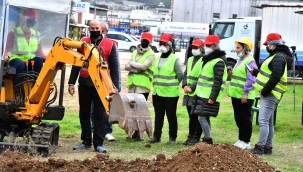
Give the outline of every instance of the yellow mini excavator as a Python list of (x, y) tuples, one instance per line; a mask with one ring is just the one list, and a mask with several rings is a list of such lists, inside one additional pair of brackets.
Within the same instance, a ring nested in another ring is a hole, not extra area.
[[(75, 41), (68, 38), (59, 38), (48, 54), (46, 60), (40, 73), (30, 72), (21, 74), (23, 83), (17, 84), (14, 89), (20, 90), (17, 98), (14, 94), (12, 80), (15, 70), (13, 67), (2, 61), (1, 66), (1, 77), (2, 85), (0, 95), (0, 148), (2, 151), (6, 149), (16, 149), (25, 151), (29, 148), (35, 147), (45, 156), (49, 155), (58, 145), (59, 133), (59, 125), (56, 123), (41, 122), (45, 120), (63, 120), (65, 108), (61, 105), (51, 106), (57, 96), (57, 89), (56, 85), (53, 81), (58, 70), (64, 70), (66, 64), (87, 68), (88, 71), (106, 111), (110, 118), (110, 123), (119, 123), (119, 127), (125, 130), (130, 138), (133, 131), (139, 131), (139, 135), (142, 139), (144, 130), (151, 136), (152, 130), (152, 124), (146, 101), (143, 95), (125, 93), (118, 94), (116, 89), (108, 73), (108, 66), (106, 62), (102, 60), (97, 49), (92, 45), (79, 41)], [(85, 51), (84, 56), (73, 49), (81, 47)], [(60, 97), (59, 102), (62, 102), (62, 94)], [(16, 141), (19, 136), (22, 141)], [(50, 94), (55, 96), (50, 98)]]

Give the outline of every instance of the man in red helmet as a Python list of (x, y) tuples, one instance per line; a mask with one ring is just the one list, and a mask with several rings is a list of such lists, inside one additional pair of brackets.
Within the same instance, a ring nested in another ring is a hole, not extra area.
[[(15, 86), (15, 78), (18, 74), (23, 72), (26, 68), (25, 61), (29, 62), (28, 65), (28, 70), (33, 70), (38, 73), (39, 73), (42, 67), (43, 63), (43, 59), (45, 59), (45, 56), (42, 50), (40, 39), (40, 33), (32, 28), (36, 23), (38, 16), (37, 12), (33, 9), (28, 8), (23, 11), (24, 20), (21, 26), (11, 30), (8, 35), (5, 50), (4, 56), (4, 60), (9, 63), (9, 65), (16, 67), (16, 74), (13, 79), (14, 84)], [(33, 67), (31, 61), (35, 62)]]
[(195, 92), (196, 97), (193, 104), (192, 111), (191, 115), (199, 115), (198, 119), (204, 133), (204, 137), (202, 141), (212, 145), (213, 142), (210, 131), (210, 124), (207, 119), (211, 116), (216, 117), (218, 114), (219, 109), (221, 100), (223, 95), (223, 92), (227, 78), (227, 74), (225, 52), (220, 49), (219, 45), (220, 41), (218, 36), (214, 35), (210, 35), (206, 37), (204, 44), (205, 44), (205, 54), (202, 59), (203, 62), (202, 67), (198, 76), (197, 86)]
[(287, 88), (287, 69), (290, 65), (292, 61), (292, 55), (288, 46), (285, 45), (285, 42), (282, 38), (280, 34), (276, 33), (269, 33), (263, 45), (265, 45), (269, 55), (262, 64), (260, 70), (254, 69), (253, 74), (257, 77), (255, 86), (256, 90), (260, 92), (260, 101), (259, 116), (258, 123), (259, 121), (260, 131), (259, 140), (251, 152), (254, 154), (261, 155), (265, 154), (270, 155), (272, 154), (272, 145), (274, 133), (274, 123), (273, 125), (274, 112), (278, 103), (281, 99), (283, 95)]
[[(151, 46), (153, 39), (152, 33), (144, 32), (141, 36), (141, 44), (138, 45), (136, 50), (135, 51), (134, 50), (130, 59), (125, 66), (125, 70), (129, 71), (129, 73), (127, 79), (126, 85), (128, 88), (128, 93), (136, 93), (143, 94), (147, 101), (147, 99), (151, 90), (152, 77), (153, 73), (153, 67), (154, 55), (155, 57), (153, 50), (152, 51)], [(143, 140), (143, 138), (139, 138), (138, 132), (137, 131), (133, 134), (132, 138), (137, 141), (138, 140)]]
[(191, 44), (191, 52), (192, 56), (188, 58), (187, 63), (186, 69), (184, 72), (184, 74), (182, 82), (182, 87), (184, 90), (183, 106), (186, 106), (189, 118), (189, 131), (188, 136), (186, 141), (181, 144), (186, 145), (193, 145), (199, 142), (200, 138), (202, 134), (202, 129), (200, 124), (198, 120), (198, 116), (196, 115), (191, 115), (192, 99), (193, 101), (194, 94), (197, 84), (200, 68), (201, 70), (202, 62), (202, 57), (204, 54), (204, 42), (200, 39), (195, 39)]

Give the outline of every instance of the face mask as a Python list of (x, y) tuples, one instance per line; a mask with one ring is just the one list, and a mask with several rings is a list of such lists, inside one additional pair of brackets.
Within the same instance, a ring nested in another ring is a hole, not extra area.
[(238, 54), (236, 55), (240, 58), (242, 58), (244, 55), (243, 51)]
[(272, 45), (270, 49), (270, 45), (266, 47), (267, 52), (270, 54), (274, 51), (272, 49), (271, 51)]
[(91, 37), (96, 39), (97, 38), (101, 35), (100, 31), (90, 31), (90, 35)]
[(143, 48), (147, 48), (149, 44), (150, 43), (146, 40), (141, 40), (141, 47)]
[(27, 23), (26, 21), (27, 26), (31, 28), (32, 27), (36, 24), (36, 20), (34, 19), (27, 19)]
[(169, 50), (165, 47), (167, 46), (161, 45), (159, 48), (159, 50), (163, 53), (167, 53), (168, 51)]
[(213, 50), (211, 48), (207, 47), (205, 47), (205, 53), (206, 55), (212, 52)]
[(200, 50), (198, 49), (192, 49), (192, 52), (193, 56), (197, 56), (200, 55)]

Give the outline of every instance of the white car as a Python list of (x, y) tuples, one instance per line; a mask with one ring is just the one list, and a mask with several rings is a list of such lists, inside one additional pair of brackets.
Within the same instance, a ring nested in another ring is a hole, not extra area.
[(128, 51), (133, 52), (135, 50), (136, 50), (137, 45), (140, 44), (140, 41), (138, 41), (134, 38), (127, 34), (120, 32), (109, 31), (106, 36), (108, 38), (114, 40), (118, 43), (118, 49), (121, 50), (130, 50)]
[[(159, 42), (157, 42), (154, 40), (153, 40), (151, 48), (152, 48), (152, 49), (155, 53), (159, 52)], [(139, 42), (141, 38), (141, 37), (142, 36), (131, 36), (134, 38), (138, 40)]]

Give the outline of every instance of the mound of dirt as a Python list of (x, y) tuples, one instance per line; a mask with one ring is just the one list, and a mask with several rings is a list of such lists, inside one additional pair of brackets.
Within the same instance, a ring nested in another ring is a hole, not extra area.
[(81, 161), (77, 160), (71, 161), (67, 161), (63, 159), (58, 159), (50, 158), (46, 161), (38, 161), (29, 156), (22, 153), (6, 151), (0, 157), (0, 171), (26, 171), (30, 172), (45, 171), (80, 171), (84, 172), (99, 171), (155, 171), (164, 172), (171, 171), (173, 172), (178, 171), (182, 172), (191, 171), (225, 171), (267, 171), (265, 172), (275, 171), (273, 167), (256, 156), (246, 151), (228, 144), (216, 145), (211, 145), (200, 143), (188, 149), (179, 151), (177, 155), (167, 160), (164, 154), (158, 154), (156, 159), (150, 160), (137, 159), (132, 161), (126, 161), (119, 159), (110, 159), (108, 155), (104, 154), (97, 154), (94, 158)]

